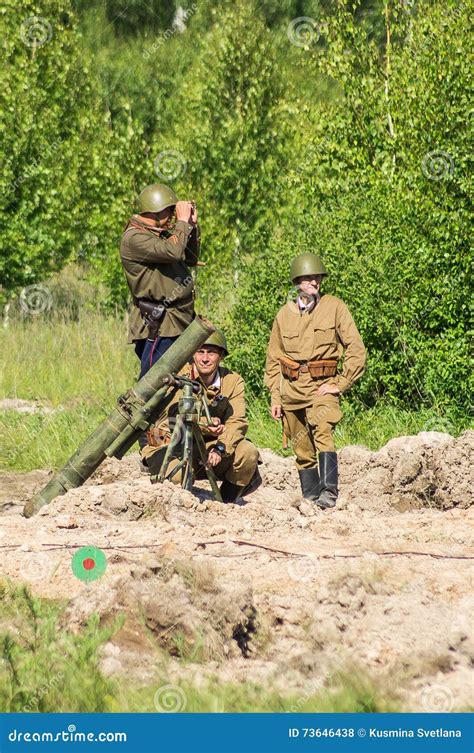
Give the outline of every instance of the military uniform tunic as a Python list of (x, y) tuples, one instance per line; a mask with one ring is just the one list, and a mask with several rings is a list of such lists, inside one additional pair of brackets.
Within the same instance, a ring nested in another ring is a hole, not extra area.
[[(301, 311), (296, 302), (290, 302), (281, 308), (275, 319), (268, 347), (265, 377), (265, 383), (270, 391), (272, 405), (282, 405), (284, 431), (292, 440), (299, 468), (313, 467), (317, 461), (317, 451), (334, 451), (333, 430), (342, 417), (338, 395), (319, 395), (318, 390), (322, 383), (335, 384), (343, 394), (362, 376), (365, 367), (366, 353), (362, 340), (347, 306), (339, 299), (331, 295), (324, 294), (311, 312)], [(298, 379), (292, 380), (283, 376), (279, 360), (283, 355), (303, 364), (314, 359), (329, 359), (338, 360), (343, 356), (342, 372), (333, 377), (313, 378), (309, 372), (300, 373)]]
[[(246, 486), (254, 475), (258, 460), (258, 451), (254, 444), (245, 438), (248, 427), (244, 389), (244, 381), (240, 375), (222, 366), (218, 366), (216, 386), (205, 387), (205, 393), (210, 406), (211, 417), (218, 417), (224, 426), (224, 432), (217, 437), (210, 434), (203, 427), (202, 432), (207, 450), (220, 441), (225, 447), (225, 454), (221, 462), (212, 469), (218, 478), (225, 479), (239, 486)], [(176, 390), (171, 400), (167, 401), (154, 426), (154, 434), (164, 436), (163, 443), (169, 441), (182, 394), (182, 390)], [(200, 381), (193, 364), (187, 364), (178, 374)], [(147, 460), (157, 451), (156, 447), (149, 445), (142, 450), (142, 457)], [(169, 467), (169, 471), (177, 463), (173, 462)], [(172, 480), (178, 482), (176, 475)]]
[(149, 227), (141, 222), (140, 216), (133, 216), (132, 221), (144, 227), (129, 225), (122, 237), (120, 253), (128, 285), (134, 300), (129, 322), (129, 343), (149, 337), (148, 329), (135, 302), (138, 298), (146, 298), (155, 301), (165, 301), (166, 311), (160, 327), (160, 336), (164, 338), (179, 336), (194, 318), (194, 284), (189, 267), (197, 264), (200, 249), (199, 226), (193, 226), (182, 220), (178, 220), (172, 233)]

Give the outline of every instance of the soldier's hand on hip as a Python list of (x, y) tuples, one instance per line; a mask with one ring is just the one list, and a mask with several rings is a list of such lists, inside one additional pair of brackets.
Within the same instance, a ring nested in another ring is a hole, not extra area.
[(192, 202), (186, 201), (178, 201), (176, 204), (176, 216), (177, 220), (182, 220), (186, 222), (190, 223), (192, 215), (193, 208), (192, 206)]
[(317, 391), (317, 394), (322, 395), (330, 394), (334, 395), (338, 395), (340, 394), (340, 390), (339, 389), (336, 385), (332, 384), (327, 384), (325, 383), (320, 386)]
[(279, 404), (275, 404), (277, 405), (272, 405), (271, 410), (271, 414), (273, 419), (277, 420), (281, 419), (282, 415), (282, 406)]

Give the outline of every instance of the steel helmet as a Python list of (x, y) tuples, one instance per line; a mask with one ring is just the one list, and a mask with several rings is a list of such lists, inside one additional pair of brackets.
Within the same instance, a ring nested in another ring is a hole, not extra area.
[(163, 184), (152, 184), (142, 190), (137, 199), (138, 213), (152, 212), (157, 213), (176, 204), (178, 200), (176, 195), (172, 189)]
[(202, 347), (208, 345), (212, 345), (220, 348), (223, 352), (224, 357), (228, 355), (227, 343), (225, 336), (221, 330), (215, 330), (206, 340)]
[(326, 276), (328, 273), (320, 257), (312, 253), (304, 253), (292, 259), (290, 270), (290, 275), (292, 282), (298, 277), (308, 275), (319, 275)]

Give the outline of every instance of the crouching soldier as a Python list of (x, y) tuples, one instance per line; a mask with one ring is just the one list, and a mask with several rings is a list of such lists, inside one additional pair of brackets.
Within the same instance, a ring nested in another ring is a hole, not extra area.
[[(295, 258), (291, 265), (291, 278), (297, 288), (296, 301), (290, 301), (279, 310), (274, 322), (267, 352), (265, 383), (271, 394), (271, 410), (274, 420), (282, 419), (284, 434), (292, 440), (303, 496), (323, 508), (335, 507), (338, 491), (338, 467), (333, 435), (335, 427), (342, 417), (338, 396), (348, 390), (364, 372), (366, 355), (363, 343), (347, 306), (338, 298), (320, 292), (322, 278), (328, 274), (320, 257), (308, 252)], [(338, 360), (343, 355), (342, 373), (338, 373)]]
[[(258, 469), (259, 456), (257, 448), (245, 437), (248, 426), (244, 393), (244, 383), (240, 375), (220, 365), (222, 360), (228, 354), (226, 340), (222, 332), (215, 331), (194, 355), (193, 361), (182, 369), (178, 374), (200, 382), (204, 387), (214, 425), (201, 428), (207, 451), (207, 463), (218, 479), (222, 480), (220, 492), (224, 502), (234, 502), (239, 498), (249, 494), (260, 486), (261, 478)], [(142, 458), (152, 474), (158, 474), (164, 458), (164, 451), (170, 440), (182, 391), (178, 389), (148, 434), (148, 445), (142, 449)], [(196, 478), (205, 478), (204, 469), (200, 467), (196, 457), (192, 459)], [(178, 463), (176, 459), (169, 464), (168, 472)], [(170, 480), (180, 483), (179, 472)]]

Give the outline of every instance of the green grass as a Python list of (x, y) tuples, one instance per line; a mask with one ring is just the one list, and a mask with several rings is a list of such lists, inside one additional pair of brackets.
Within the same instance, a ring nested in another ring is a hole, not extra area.
[[(315, 693), (309, 692), (312, 686), (310, 678), (308, 682), (308, 691), (297, 694), (285, 695), (255, 683), (235, 684), (221, 684), (211, 682), (198, 689), (185, 682), (179, 683), (180, 691), (173, 691), (183, 706), (179, 710), (194, 713), (212, 712), (241, 713), (305, 713), (328, 713), (359, 712), (376, 713), (400, 711), (399, 702), (391, 695), (387, 695), (370, 680), (364, 672), (354, 673), (346, 673), (334, 675), (328, 687)], [(128, 694), (126, 711), (133, 712), (145, 711), (155, 709), (154, 702), (159, 685), (152, 688), (137, 689)], [(164, 685), (173, 683), (168, 680)]]
[(9, 410), (0, 412), (0, 444), (2, 448), (2, 465), (4, 470), (23, 472), (41, 468), (56, 469), (62, 466), (73, 453), (81, 442), (92, 432), (106, 415), (107, 411), (96, 405), (84, 405), (51, 414), (22, 414)]
[[(9, 470), (26, 471), (38, 468), (59, 468), (115, 405), (116, 398), (134, 383), (138, 369), (138, 361), (131, 346), (127, 345), (126, 323), (123, 318), (103, 316), (97, 311), (67, 301), (64, 307), (55, 309), (49, 319), (38, 317), (13, 317), (8, 327), (0, 329), (0, 350), (10, 358), (4, 358), (0, 378), (0, 398), (17, 398), (35, 401), (59, 411), (52, 413), (21, 414), (10, 410), (0, 412), (0, 441), (2, 448), (2, 467)], [(362, 444), (376, 450), (392, 437), (427, 430), (445, 430), (457, 435), (470, 424), (461, 417), (441, 415), (433, 409), (408, 411), (382, 403), (368, 410), (343, 400), (344, 418), (335, 431), (338, 448), (348, 444)], [(286, 454), (281, 448), (281, 424), (271, 419), (266, 401), (262, 397), (249, 400), (249, 436), (259, 446)]]
[(144, 687), (104, 677), (99, 670), (100, 649), (123, 625), (123, 617), (106, 627), (100, 626), (97, 615), (92, 616), (80, 633), (72, 633), (60, 623), (65, 603), (33, 597), (26, 587), (18, 588), (4, 581), (0, 585), (2, 612), (0, 623), (0, 712), (154, 712), (174, 698), (177, 710), (191, 712), (341, 712), (348, 711), (382, 712), (399, 710), (397, 701), (388, 691), (376, 686), (363, 672), (353, 671), (334, 674), (324, 690), (309, 680), (307, 693), (285, 695), (253, 683), (237, 684), (200, 683), (198, 688), (186, 682), (176, 682), (166, 674), (166, 657), (157, 650), (156, 661), (157, 679), (152, 685)]
[(116, 398), (132, 385), (136, 378), (139, 364), (132, 347), (127, 344), (127, 328), (124, 319), (117, 317), (106, 317), (85, 308), (79, 312), (76, 319), (71, 319), (70, 306), (47, 319), (37, 317), (15, 320), (0, 332), (0, 349), (12, 357), (3, 359), (0, 375), (0, 398), (18, 398), (37, 402), (57, 412), (25, 414), (10, 410), (0, 411), (0, 441), (2, 448), (2, 467), (9, 470), (28, 471), (37, 468), (59, 468), (115, 405)]
[(0, 624), (0, 652), (2, 670), (0, 674), (0, 711), (4, 712), (99, 711), (106, 711), (114, 691), (113, 684), (101, 675), (98, 669), (97, 650), (120, 626), (119, 622), (107, 628), (99, 627), (97, 616), (91, 618), (81, 634), (77, 635), (60, 628), (59, 622), (64, 606), (59, 602), (45, 600), (33, 597), (27, 588), (15, 588), (5, 582), (0, 582), (0, 598), (2, 602), (2, 612)]
[[(362, 444), (373, 450), (377, 450), (393, 437), (414, 434), (423, 431), (446, 431), (456, 436), (471, 425), (468, 418), (464, 419), (458, 416), (441, 414), (433, 409), (421, 409), (417, 411), (409, 411), (382, 402), (375, 407), (365, 408), (359, 405), (355, 407), (343, 397), (341, 405), (344, 417), (335, 430), (335, 441), (338, 448), (352, 444)], [(282, 451), (282, 433), (281, 422), (272, 420), (266, 403), (261, 399), (249, 404), (249, 436), (259, 447), (266, 447), (285, 455), (292, 455), (291, 450)]]
[(118, 318), (101, 316), (97, 313), (84, 311), (76, 322), (60, 316), (47, 321), (39, 317), (13, 323), (0, 332), (0, 347), (3, 353), (11, 356), (4, 358), (0, 375), (0, 397), (19, 398), (39, 401), (52, 407), (91, 404), (112, 406), (117, 396), (131, 385), (136, 378), (139, 364), (132, 347), (127, 345), (127, 330), (125, 320)]

